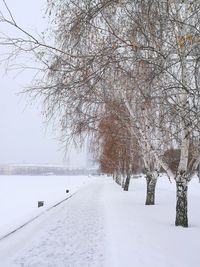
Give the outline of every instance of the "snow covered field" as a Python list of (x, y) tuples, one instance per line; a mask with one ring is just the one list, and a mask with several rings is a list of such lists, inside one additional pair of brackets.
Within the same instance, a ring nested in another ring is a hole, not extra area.
[(195, 178), (189, 185), (188, 195), (189, 199), (189, 229), (174, 226), (175, 218), (175, 207), (176, 201), (175, 184), (170, 184), (166, 177), (164, 179), (161, 177), (158, 182), (156, 190), (156, 206), (145, 206), (145, 179), (132, 180), (130, 191), (126, 193), (122, 192), (119, 188), (111, 184), (108, 185), (108, 190), (111, 189), (112, 194), (107, 194), (105, 200), (106, 204), (107, 217), (107, 236), (109, 252), (108, 262), (107, 266), (121, 267), (122, 266), (131, 267), (135, 266), (140, 267), (199, 267), (200, 231), (200, 185)]
[[(73, 194), (75, 192), (82, 186), (91, 180), (86, 176), (0, 176), (0, 212), (1, 216), (0, 223), (0, 238), (29, 220), (40, 214), (58, 202)], [(36, 206), (38, 205), (37, 201), (44, 201), (44, 206), (39, 208)], [(69, 193), (67, 195), (65, 190), (68, 189)]]
[[(76, 194), (55, 208), (50, 210), (28, 225), (0, 242), (0, 266), (5, 267), (54, 267), (147, 267), (199, 267), (200, 208), (200, 185), (196, 178), (189, 184), (189, 229), (174, 226), (175, 212), (175, 184), (170, 184), (164, 176), (159, 179), (156, 191), (156, 206), (144, 206), (146, 189), (144, 178), (131, 180), (130, 192), (124, 192), (111, 178), (105, 177), (94, 178), (90, 177), (70, 177), (72, 192), (78, 190)], [(17, 197), (23, 198), (24, 193), (29, 186), (34, 189), (33, 193), (26, 193), (26, 197), (30, 196), (35, 204), (35, 193), (39, 198), (44, 190), (50, 192), (45, 196), (50, 205), (66, 196), (64, 192), (61, 197), (62, 188), (70, 184), (64, 177), (39, 177), (36, 183), (23, 185), (25, 177), (19, 178), (16, 188), (19, 192), (13, 196), (13, 202), (17, 202)], [(17, 205), (14, 214), (18, 214), (18, 221), (25, 217), (22, 210)], [(3, 193), (4, 205), (11, 195), (6, 195), (6, 190), (0, 189)], [(35, 215), (35, 208), (31, 208), (29, 215), (26, 211), (26, 217)], [(7, 230), (11, 228), (15, 222), (10, 220)], [(41, 184), (40, 190), (34, 190), (38, 188), (37, 184)], [(2, 177), (4, 184), (7, 177)], [(17, 177), (9, 177), (14, 180)], [(48, 180), (50, 181), (46, 189)]]

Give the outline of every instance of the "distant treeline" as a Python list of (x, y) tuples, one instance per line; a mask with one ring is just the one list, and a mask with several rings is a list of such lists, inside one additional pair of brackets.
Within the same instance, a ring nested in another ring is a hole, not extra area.
[(0, 175), (85, 175), (94, 174), (94, 175), (98, 174), (98, 171), (96, 170), (84, 169), (69, 169), (63, 166), (47, 166), (27, 165), (19, 166), (15, 165), (4, 165), (0, 166)]

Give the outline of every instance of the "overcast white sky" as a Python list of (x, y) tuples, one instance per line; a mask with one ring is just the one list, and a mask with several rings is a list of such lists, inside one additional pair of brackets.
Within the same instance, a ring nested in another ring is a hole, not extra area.
[[(0, 79), (1, 77), (0, 88), (0, 164), (15, 163), (20, 163), (61, 164), (65, 163), (74, 166), (81, 167), (86, 165), (86, 161), (85, 152), (80, 153), (73, 150), (67, 156), (65, 161), (63, 151), (59, 151), (60, 145), (56, 139), (56, 134), (46, 130), (41, 113), (41, 107), (40, 103), (35, 103), (35, 105), (29, 106), (25, 97), (17, 96), (17, 93), (24, 87), (30, 83), (33, 75), (30, 71), (17, 75), (13, 71), (5, 75), (5, 66), (0, 65)], [(43, 17), (45, 9), (45, 4), (46, 0), (6, 0), (7, 3), (12, 11), (17, 22), (26, 29), (32, 32), (41, 32), (46, 26), (46, 22)], [(0, 32), (8, 30), (0, 25)], [(2, 0), (0, 0), (0, 9), (2, 9)]]

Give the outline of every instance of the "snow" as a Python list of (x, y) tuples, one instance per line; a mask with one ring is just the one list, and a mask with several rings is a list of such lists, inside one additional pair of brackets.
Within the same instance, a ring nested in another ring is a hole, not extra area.
[[(90, 179), (86, 176), (0, 176), (0, 212), (1, 216), (0, 225), (0, 238), (12, 231), (29, 220), (40, 214), (58, 202), (62, 200), (76, 192), (81, 186), (90, 181)], [(44, 206), (39, 208), (38, 207), (38, 201), (44, 201)], [(67, 189), (69, 189), (69, 193), (65, 194)]]
[(144, 206), (145, 194), (145, 179), (132, 180), (130, 192), (122, 192), (119, 187), (115, 186), (111, 183), (107, 187), (108, 193), (111, 189), (112, 194), (107, 193), (105, 198), (106, 206), (107, 229), (108, 255), (108, 264), (105, 266), (124, 266), (129, 267), (133, 266), (142, 267), (146, 266), (159, 267), (195, 267), (199, 266), (199, 248), (200, 226), (199, 206), (200, 200), (200, 185), (195, 178), (189, 186), (189, 220), (190, 224), (188, 229), (174, 226), (175, 216), (175, 184), (170, 184), (166, 178), (160, 178), (156, 190), (156, 206)]
[[(161, 177), (158, 182), (156, 190), (156, 206), (144, 206), (146, 190), (144, 178), (132, 179), (129, 192), (124, 192), (111, 178), (103, 176), (97, 178), (91, 177), (77, 177), (76, 181), (71, 182), (71, 186), (76, 194), (56, 207), (44, 213), (35, 220), (8, 237), (0, 241), (0, 266), (7, 267), (15, 267), (19, 266), (30, 267), (50, 266), (61, 267), (130, 267), (134, 266), (139, 267), (199, 267), (199, 248), (200, 226), (199, 206), (200, 200), (200, 185), (197, 179), (192, 180), (189, 186), (189, 229), (174, 226), (175, 214), (175, 184), (170, 184), (166, 177)], [(41, 177), (36, 181), (32, 178), (16, 177), (20, 198), (24, 195), (24, 185), (26, 179), (30, 179), (28, 183), (35, 184), (32, 188), (37, 188), (36, 184), (41, 184), (40, 193), (44, 190), (51, 192), (49, 196), (49, 203), (53, 203), (62, 198), (58, 191), (66, 187), (67, 178), (51, 177)], [(24, 217), (22, 209), (19, 217)], [(10, 221), (9, 230), (14, 222)], [(29, 197), (34, 199), (34, 193)], [(52, 180), (47, 186), (48, 179)], [(42, 185), (42, 178), (46, 186)], [(57, 193), (52, 194), (54, 188)], [(15, 195), (12, 200), (16, 201)], [(11, 181), (14, 177), (10, 177)]]

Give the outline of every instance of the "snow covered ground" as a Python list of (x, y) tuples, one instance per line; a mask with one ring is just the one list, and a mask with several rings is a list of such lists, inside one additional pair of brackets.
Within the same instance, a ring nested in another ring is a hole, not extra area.
[(112, 191), (112, 195), (107, 193), (105, 198), (106, 206), (107, 229), (108, 263), (106, 266), (147, 267), (199, 267), (200, 231), (200, 185), (195, 178), (189, 186), (189, 228), (185, 229), (181, 227), (174, 227), (175, 215), (175, 184), (170, 184), (167, 179), (159, 179), (156, 191), (156, 206), (144, 206), (145, 194), (145, 179), (132, 180), (130, 192), (125, 193), (111, 183), (108, 184), (107, 189)]
[[(144, 178), (131, 180), (131, 187), (129, 192), (123, 192), (119, 186), (110, 178), (106, 177), (92, 178), (80, 178), (79, 185), (74, 186), (74, 190), (80, 189), (71, 198), (45, 213), (29, 224), (15, 233), (0, 241), (0, 266), (5, 267), (52, 267), (134, 267), (199, 267), (200, 208), (200, 185), (197, 179), (193, 180), (189, 187), (189, 229), (174, 226), (175, 212), (175, 184), (170, 184), (166, 178), (161, 177), (158, 182), (156, 193), (156, 206), (144, 206), (146, 189)], [(57, 187), (57, 180), (53, 180), (49, 197), (53, 204), (53, 196), (57, 195), (58, 201), (61, 194), (54, 194), (54, 189), (60, 191)], [(23, 186), (18, 185), (19, 196), (23, 196)], [(53, 177), (45, 177), (45, 179), (53, 179)], [(62, 187), (66, 185), (62, 180)], [(19, 215), (23, 217), (22, 210)], [(12, 224), (10, 220), (9, 230)], [(42, 190), (46, 189), (47, 183)], [(17, 200), (15, 195), (13, 201)]]
[[(58, 202), (62, 200), (76, 192), (81, 186), (90, 181), (89, 177), (85, 176), (0, 176), (0, 212), (1, 216), (0, 223), (0, 238), (18, 227), (29, 220), (40, 214)], [(44, 201), (44, 206), (39, 208), (38, 207), (38, 201)], [(66, 194), (66, 189), (70, 190), (68, 194)]]

